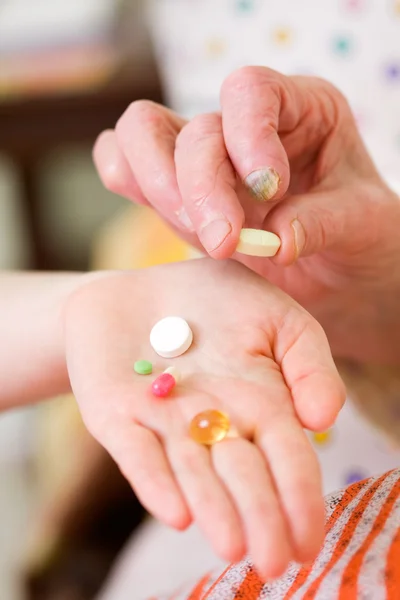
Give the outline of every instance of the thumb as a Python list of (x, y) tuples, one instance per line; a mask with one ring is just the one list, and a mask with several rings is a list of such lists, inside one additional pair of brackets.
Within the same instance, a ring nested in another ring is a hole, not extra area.
[(317, 192), (291, 197), (284, 201), (271, 211), (264, 222), (264, 229), (275, 233), (281, 238), (281, 247), (277, 255), (272, 259), (275, 264), (282, 266), (292, 265), (299, 258), (321, 253), (325, 251), (337, 249), (342, 253), (349, 253), (356, 254), (365, 250), (377, 236), (372, 232), (379, 221), (379, 203), (368, 202), (362, 192), (355, 193), (353, 189), (344, 189), (328, 192)]
[(301, 309), (303, 313), (293, 310), (287, 314), (274, 345), (274, 356), (280, 367), (285, 380), (291, 392), (296, 413), (303, 426), (314, 431), (323, 431), (333, 425), (345, 401), (346, 395), (346, 389), (333, 360), (326, 334), (318, 322)]

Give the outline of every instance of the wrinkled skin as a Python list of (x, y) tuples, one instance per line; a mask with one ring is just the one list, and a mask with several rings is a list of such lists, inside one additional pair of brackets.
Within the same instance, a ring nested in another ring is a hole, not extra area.
[[(398, 363), (400, 359), (400, 329), (397, 317), (397, 302), (400, 286), (399, 247), (400, 200), (382, 180), (364, 146), (347, 102), (336, 88), (319, 78), (286, 77), (264, 67), (248, 67), (235, 72), (224, 82), (221, 92), (221, 113), (199, 115), (188, 123), (164, 107), (146, 101), (134, 102), (122, 116), (114, 131), (106, 131), (98, 138), (94, 155), (99, 174), (107, 188), (136, 202), (151, 205), (190, 242), (204, 249), (217, 260), (232, 256), (284, 290), (309, 310), (323, 325), (335, 354), (361, 360), (373, 360)], [(243, 225), (275, 232), (282, 240), (281, 249), (273, 259), (261, 259), (234, 254), (240, 231)], [(268, 201), (249, 175), (265, 167), (272, 167), (280, 176), (278, 192)]]

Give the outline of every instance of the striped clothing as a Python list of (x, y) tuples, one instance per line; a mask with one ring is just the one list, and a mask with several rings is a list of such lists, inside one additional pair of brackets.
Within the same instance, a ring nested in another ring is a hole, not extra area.
[(263, 584), (248, 559), (227, 568), (222, 574), (214, 573), (208, 574), (191, 589), (179, 592), (163, 600), (312, 600), (400, 600), (400, 468), (380, 476), (364, 480), (326, 498), (326, 536), (323, 548), (312, 566), (302, 567), (292, 563), (283, 577), (271, 583)]

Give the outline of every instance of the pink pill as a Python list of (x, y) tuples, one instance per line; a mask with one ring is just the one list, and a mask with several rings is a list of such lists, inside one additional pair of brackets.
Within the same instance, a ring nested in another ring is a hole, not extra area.
[(176, 380), (171, 374), (167, 373), (163, 373), (156, 378), (152, 384), (151, 388), (153, 395), (163, 398), (168, 396), (174, 388), (176, 384)]

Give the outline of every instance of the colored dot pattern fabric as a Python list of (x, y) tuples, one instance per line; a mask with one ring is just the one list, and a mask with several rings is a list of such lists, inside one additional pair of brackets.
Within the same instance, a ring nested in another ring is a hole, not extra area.
[(400, 449), (389, 442), (382, 433), (373, 427), (349, 400), (343, 408), (334, 427), (328, 431), (307, 433), (311, 442), (318, 456), (322, 468), (323, 482), (325, 493), (347, 486), (372, 476), (378, 475), (385, 471), (398, 467), (400, 463)]
[(331, 81), (346, 95), (356, 115), (362, 115), (361, 131), (368, 148), (381, 172), (389, 181), (400, 180), (400, 0), (147, 0), (156, 44), (170, 105), (181, 114), (189, 117), (198, 113), (218, 110), (220, 86), (227, 75), (239, 67), (247, 65), (265, 65), (287, 74), (300, 74), (321, 76)]
[(311, 438), (314, 445), (319, 446), (328, 446), (328, 448), (332, 440), (332, 430), (327, 430), (329, 431), (321, 432), (316, 432), (312, 434)]
[[(152, 27), (170, 105), (185, 117), (219, 109), (219, 91), (224, 78), (239, 67), (249, 65), (265, 65), (287, 74), (322, 76), (331, 81), (346, 95), (352, 107), (361, 133), (376, 164), (391, 185), (400, 191), (400, 0), (261, 0), (148, 0)], [(326, 493), (359, 480), (388, 470), (400, 465), (400, 451), (390, 447), (374, 429), (361, 418), (351, 403), (347, 403), (333, 431), (310, 434), (310, 440), (320, 457)]]

